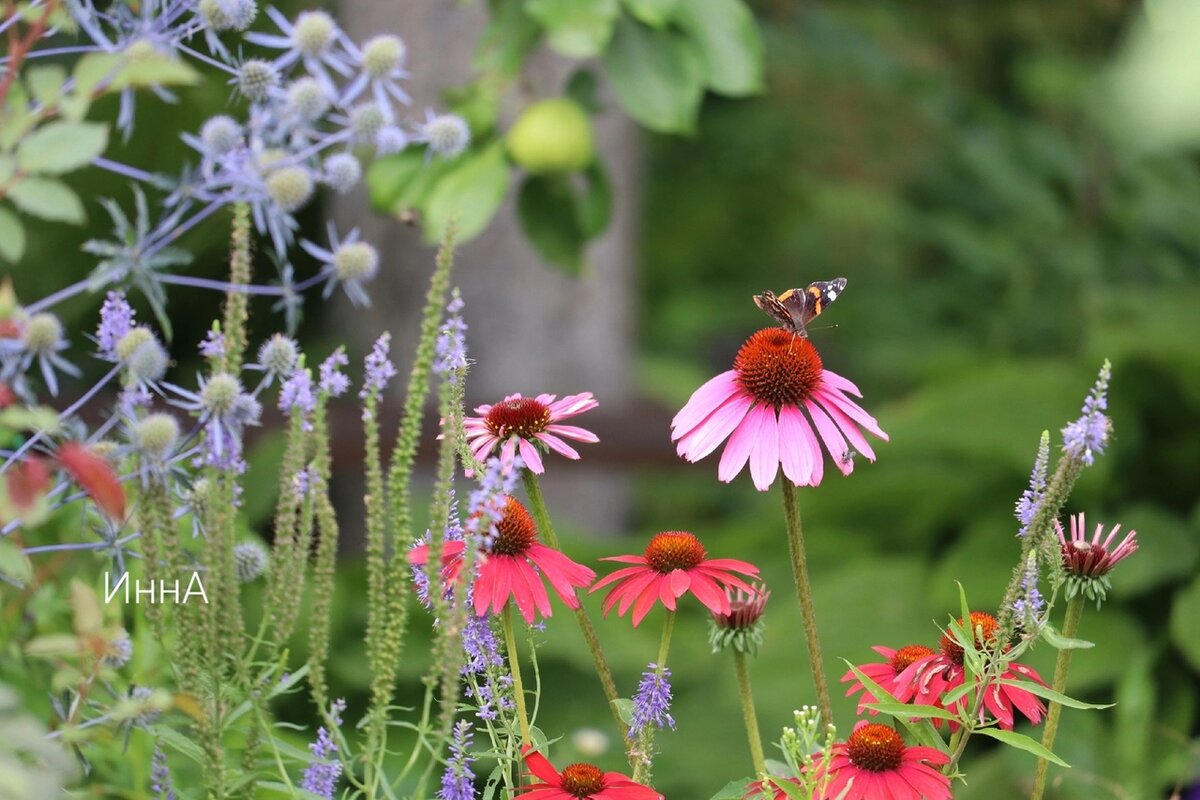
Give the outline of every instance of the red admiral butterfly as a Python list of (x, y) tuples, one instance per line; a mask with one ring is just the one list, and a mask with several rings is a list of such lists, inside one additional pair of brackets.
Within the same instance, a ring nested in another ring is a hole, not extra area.
[(804, 289), (796, 288), (790, 289), (777, 296), (772, 291), (766, 291), (753, 297), (754, 301), (759, 308), (774, 318), (786, 329), (799, 336), (807, 338), (806, 326), (840, 295), (847, 283), (846, 278), (840, 277), (827, 281), (815, 281)]

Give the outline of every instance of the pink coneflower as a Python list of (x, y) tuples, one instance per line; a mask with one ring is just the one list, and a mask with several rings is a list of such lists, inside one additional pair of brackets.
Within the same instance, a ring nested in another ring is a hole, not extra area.
[[(841, 677), (841, 682), (851, 682), (844, 696), (849, 697), (858, 692), (863, 692), (858, 704), (857, 713), (862, 715), (868, 705), (893, 699), (897, 695), (896, 679), (915, 661), (934, 655), (934, 650), (922, 645), (908, 645), (897, 650), (881, 646), (872, 647), (887, 661), (858, 665), (858, 669), (882, 688), (891, 694), (893, 698), (877, 698), (858, 680), (853, 671), (848, 671)], [(878, 713), (870, 709), (871, 714)]]
[(574, 763), (557, 772), (547, 759), (528, 745), (524, 745), (522, 749), (528, 772), (541, 781), (525, 787), (519, 791), (516, 797), (532, 800), (664, 800), (663, 796), (654, 789), (635, 782), (627, 776), (616, 772), (603, 772), (596, 766), (586, 763)]
[(728, 437), (718, 468), (718, 479), (729, 483), (749, 461), (754, 486), (762, 492), (771, 486), (781, 466), (785, 477), (796, 485), (819, 485), (824, 473), (822, 443), (843, 475), (852, 472), (855, 451), (872, 461), (876, 456), (858, 426), (887, 442), (888, 437), (869, 414), (846, 395), (862, 396), (852, 382), (823, 368), (821, 359), (811, 341), (779, 328), (767, 328), (754, 333), (737, 352), (732, 370), (723, 372), (700, 387), (672, 421), (672, 440), (678, 440), (677, 453), (693, 463), (709, 455)]
[[(539, 542), (537, 529), (532, 517), (522, 504), (510, 496), (506, 503), (503, 517), (496, 524), (496, 533), (489, 547), (482, 551), (473, 591), (474, 610), (478, 616), (483, 616), (490, 610), (499, 615), (509, 598), (513, 599), (527, 623), (533, 623), (537, 614), (549, 618), (552, 614), (548, 593), (542, 581), (543, 576), (569, 608), (576, 609), (580, 606), (574, 587), (586, 587), (595, 577), (594, 571), (567, 558), (564, 554)], [(462, 565), (466, 543), (460, 540), (444, 542), (442, 575), (445, 582), (457, 581)], [(409, 552), (410, 563), (419, 566), (428, 561), (429, 545), (420, 545)]]
[(829, 779), (819, 797), (844, 800), (948, 800), (951, 796), (949, 778), (936, 768), (949, 762), (949, 755), (935, 748), (922, 746), (908, 747), (896, 731), (884, 724), (860, 722), (846, 741), (833, 744), (829, 766), (819, 765), (820, 777)]
[(1083, 594), (1101, 604), (1111, 586), (1107, 574), (1120, 562), (1138, 549), (1136, 531), (1130, 530), (1119, 543), (1113, 546), (1113, 542), (1119, 534), (1121, 526), (1117, 525), (1112, 528), (1107, 537), (1101, 539), (1105, 527), (1098, 523), (1091, 539), (1087, 538), (1084, 513), (1070, 516), (1070, 534), (1069, 539), (1057, 519), (1054, 525), (1060, 542), (1064, 569), (1067, 574), (1066, 599)]
[[(940, 651), (912, 662), (894, 681), (897, 701), (925, 705), (934, 705), (962, 714), (973, 700), (973, 692), (968, 692), (947, 706), (940, 699), (964, 683), (963, 649), (948, 632), (941, 640)], [(1014, 708), (1035, 724), (1039, 723), (1045, 710), (1040, 700), (1030, 692), (1015, 686), (992, 682), (985, 691), (979, 714), (981, 722), (990, 713), (1002, 729), (1011, 730), (1015, 722)], [(994, 616), (981, 612), (970, 612), (970, 625), (975, 634), (976, 646), (994, 643), (999, 625)], [(1029, 680), (1046, 685), (1036, 671), (1025, 665), (1013, 662), (999, 678), (1005, 681)]]
[(635, 628), (659, 599), (668, 610), (675, 611), (677, 599), (690, 591), (714, 614), (730, 614), (732, 605), (724, 589), (731, 588), (752, 592), (752, 587), (733, 573), (754, 577), (758, 575), (758, 567), (746, 562), (732, 559), (707, 559), (707, 552), (693, 534), (679, 531), (661, 532), (653, 537), (642, 555), (625, 555), (600, 559), (638, 565), (620, 569), (597, 582), (590, 591), (595, 591), (610, 584), (615, 584), (604, 600), (603, 611), (606, 616), (616, 604), (620, 617), (633, 607), (632, 619)]
[(538, 443), (568, 458), (579, 459), (579, 453), (564, 442), (563, 438), (589, 443), (596, 443), (599, 438), (589, 431), (575, 426), (557, 424), (562, 420), (581, 414), (599, 406), (592, 393), (586, 392), (557, 399), (555, 394), (541, 394), (533, 398), (523, 397), (520, 393), (509, 395), (496, 405), (480, 405), (475, 410), (479, 417), (465, 417), (464, 424), (468, 444), (474, 457), (481, 462), (498, 446), (505, 469), (510, 469), (518, 449), (525, 466), (534, 473), (543, 474), (544, 468)]
[(769, 790), (764, 787), (765, 781), (755, 781), (747, 785), (742, 800), (764, 800), (767, 791), (771, 792), (770, 800), (790, 800), (786, 790), (781, 788), (780, 784), (787, 784), (802, 787), (803, 783), (798, 778), (773, 778), (773, 779)]

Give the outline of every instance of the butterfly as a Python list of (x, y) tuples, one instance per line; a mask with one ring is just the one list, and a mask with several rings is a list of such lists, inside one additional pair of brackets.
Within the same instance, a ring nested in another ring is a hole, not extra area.
[(777, 296), (771, 290), (752, 296), (757, 306), (776, 320), (786, 329), (799, 336), (807, 338), (806, 326), (840, 295), (847, 283), (846, 278), (841, 277), (826, 281), (815, 281), (803, 289), (797, 288), (790, 289)]

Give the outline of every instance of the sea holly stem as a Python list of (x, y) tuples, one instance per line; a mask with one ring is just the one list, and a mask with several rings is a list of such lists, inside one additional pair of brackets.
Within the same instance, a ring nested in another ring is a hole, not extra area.
[(733, 655), (738, 684), (740, 698), (747, 735), (747, 739), (751, 753), (755, 774), (760, 776), (767, 773), (763, 748), (760, 735), (750, 682), (746, 655), (741, 649), (733, 648)]
[[(1070, 640), (1077, 635), (1085, 600), (1083, 593), (1078, 593), (1068, 600), (1061, 636)], [(1068, 674), (1073, 654), (1074, 648), (1067, 647), (1060, 650), (1057, 657), (1052, 689), (1059, 693), (1065, 693)], [(1041, 744), (1048, 750), (1052, 751), (1062, 710), (1061, 704), (1052, 701), (1049, 705)], [(1044, 759), (1038, 759), (1033, 790), (1030, 796), (1031, 800), (1041, 800), (1046, 784), (1049, 762)]]
[(516, 639), (512, 619), (512, 603), (510, 599), (505, 605), (501, 614), (502, 624), (513, 683), (513, 689), (517, 711), (518, 720), (523, 744), (532, 744), (529, 721), (527, 714), (521, 670), (516, 647)]
[(810, 667), (822, 719), (829, 723), (833, 720), (829, 690), (824, 670), (809, 576), (796, 489), (790, 480), (784, 478), (781, 482), (792, 571), (802, 616)]
[[(623, 740), (628, 742), (628, 727), (619, 712), (617, 702), (619, 697), (611, 670), (603, 653), (593, 624), (585, 606), (581, 603), (574, 613), (590, 653), (610, 710)], [(531, 511), (542, 537), (547, 545), (556, 550), (561, 550), (560, 546), (548, 512), (537, 475), (529, 470), (523, 470), (522, 476)]]

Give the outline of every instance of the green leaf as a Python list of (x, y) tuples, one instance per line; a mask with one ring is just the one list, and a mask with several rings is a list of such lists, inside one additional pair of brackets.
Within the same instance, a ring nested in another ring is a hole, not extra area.
[(473, 60), (474, 69), (481, 72), (495, 72), (504, 76), (515, 76), (520, 70), (526, 56), (537, 44), (540, 34), (540, 27), (526, 12), (522, 3), (503, 0), (490, 3), (491, 11), (488, 24), (480, 37)]
[(1066, 707), (1078, 709), (1104, 709), (1113, 707), (1113, 703), (1101, 704), (1089, 703), (1072, 698), (1035, 682), (1009, 679), (997, 679), (994, 684), (1010, 686), (1024, 690), (1028, 692)]
[(37, 432), (53, 434), (58, 432), (61, 428), (58, 412), (51, 408), (45, 406), (27, 407), (13, 405), (0, 411), (0, 426), (31, 432)]
[[(897, 716), (893, 718), (900, 724), (917, 740), (919, 744), (945, 750), (945, 745), (941, 737), (928, 720), (911, 721), (908, 716)], [(858, 680), (870, 694), (876, 698), (895, 698), (891, 694), (868, 676), (857, 666), (843, 659)], [(885, 700), (882, 704), (889, 704)]]
[(564, 94), (578, 103), (590, 116), (602, 111), (602, 105), (598, 92), (598, 80), (594, 71), (587, 68), (580, 68), (573, 73), (565, 85)]
[(172, 85), (193, 85), (199, 82), (200, 74), (185, 61), (160, 53), (140, 54), (135, 58), (126, 58), (106, 89), (115, 91), (128, 87), (145, 87)]
[(17, 150), (18, 168), (27, 173), (60, 174), (89, 164), (93, 158), (102, 153), (107, 145), (108, 137), (108, 127), (99, 123), (56, 121), (40, 127), (23, 141)]
[(1041, 637), (1052, 647), (1059, 650), (1076, 649), (1089, 649), (1095, 647), (1095, 643), (1080, 639), (1063, 637), (1054, 627), (1046, 623), (1041, 630)]
[(33, 571), (29, 559), (15, 543), (7, 538), (0, 539), (0, 576), (24, 585), (33, 577)]
[(259, 781), (254, 785), (271, 796), (277, 795), (290, 798), (301, 798), (304, 800), (320, 800), (323, 796), (304, 789), (301, 787), (296, 787), (275, 781)]
[(459, 162), (440, 159), (429, 161), (423, 153), (414, 148), (401, 153), (375, 160), (367, 171), (366, 186), (373, 207), (385, 213), (398, 214), (424, 206), (432, 190), (443, 176), (454, 170)]
[(32, 98), (40, 104), (47, 105), (52, 105), (62, 91), (67, 75), (65, 68), (57, 64), (40, 66), (29, 69), (25, 79)]
[(744, 794), (748, 785), (754, 779), (748, 778), (736, 780), (730, 782), (709, 799), (711, 800), (741, 800)]
[(1200, 577), (1196, 577), (1186, 588), (1175, 595), (1170, 613), (1169, 626), (1172, 641), (1193, 669), (1200, 670), (1200, 638), (1195, 634), (1200, 628)]
[(925, 719), (934, 718), (955, 721), (959, 720), (957, 715), (935, 706), (910, 704), (894, 702), (870, 703), (866, 707), (894, 717), (903, 717), (911, 719)]
[(521, 186), (517, 200), (517, 214), (523, 231), (540, 255), (550, 263), (563, 268), (573, 274), (578, 274), (582, 267), (582, 257), (586, 240), (576, 208), (577, 200), (567, 179), (561, 176), (529, 176)]
[(1069, 765), (1034, 739), (1014, 732), (995, 728), (981, 728), (974, 730), (976, 734), (990, 737), (1021, 750), (1023, 750), (1057, 765), (1069, 768)]
[(612, 702), (616, 709), (621, 720), (627, 725), (631, 724), (633, 717), (633, 705), (632, 700), (625, 698), (618, 698)]
[[(676, 11), (681, 4), (680, 0), (622, 0), (624, 7), (639, 21), (651, 27), (660, 28), (664, 26), (674, 18)], [(688, 0), (682, 5), (686, 5), (692, 1)]]
[(69, 634), (61, 633), (59, 634), (48, 634), (36, 637), (25, 644), (24, 651), (27, 655), (35, 657), (59, 657), (80, 654), (81, 646), (77, 638)]
[(90, 97), (91, 93), (103, 82), (110, 80), (117, 74), (122, 62), (122, 57), (114, 53), (87, 53), (77, 62), (73, 71), (74, 87), (75, 96)]
[(631, 116), (651, 130), (668, 133), (692, 133), (695, 128), (696, 118), (703, 90), (703, 67), (693, 44), (682, 36), (667, 30), (655, 31), (623, 16), (618, 22), (613, 40), (605, 55), (605, 66), (619, 100)]
[(614, 23), (619, 15), (617, 0), (525, 0), (525, 11), (545, 29), (550, 46), (561, 54), (571, 58), (587, 58), (596, 56), (603, 52), (612, 36)]
[(764, 59), (762, 43), (753, 13), (741, 0), (689, 0), (680, 4), (674, 20), (698, 46), (699, 55), (703, 67), (705, 84), (719, 94), (736, 97), (759, 93), (763, 88)]
[(5, 207), (0, 207), (0, 257), (11, 263), (19, 261), (25, 250), (26, 240), (24, 227), (17, 216)]
[(26, 178), (10, 188), (9, 197), (19, 209), (27, 213), (47, 220), (83, 224), (86, 219), (82, 203), (76, 193), (59, 180), (38, 178)]
[(585, 238), (589, 240), (596, 237), (606, 229), (611, 218), (613, 202), (611, 186), (605, 169), (599, 160), (595, 160), (585, 173), (588, 183), (585, 191), (580, 195), (577, 208), (581, 229)]
[(500, 206), (508, 187), (509, 167), (505, 158), (503, 143), (497, 141), (481, 153), (466, 155), (456, 162), (456, 168), (441, 179), (433, 189), (425, 208), (425, 236), (432, 243), (440, 239), (447, 225), (453, 222), (457, 229), (457, 240), (461, 243), (472, 239), (484, 230)]

